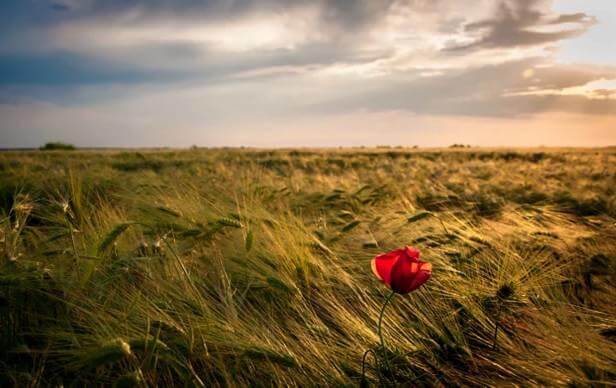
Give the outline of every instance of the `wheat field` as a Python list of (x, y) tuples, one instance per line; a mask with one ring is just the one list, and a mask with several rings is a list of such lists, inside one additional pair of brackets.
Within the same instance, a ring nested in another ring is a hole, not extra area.
[[(358, 148), (282, 150), (236, 149), (43, 151), (0, 152), (0, 386), (33, 386), (359, 386), (616, 386), (616, 149), (454, 149)], [(393, 300), (383, 320), (383, 331), (392, 363), (383, 375), (371, 360), (366, 367), (366, 381), (361, 381), (362, 354), (379, 343), (376, 327), (379, 311), (388, 291), (372, 274), (369, 261), (377, 254), (405, 245), (418, 247), (433, 267), (432, 279), (420, 290)]]

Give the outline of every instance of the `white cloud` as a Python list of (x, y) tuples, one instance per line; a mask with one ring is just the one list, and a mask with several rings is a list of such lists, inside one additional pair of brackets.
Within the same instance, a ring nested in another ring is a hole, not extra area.
[(592, 81), (585, 84), (576, 86), (561, 88), (540, 88), (536, 86), (529, 86), (526, 91), (521, 91), (504, 93), (504, 96), (508, 97), (519, 96), (577, 96), (586, 98), (592, 100), (616, 100), (616, 79), (609, 80), (603, 79)]
[(258, 50), (293, 49), (300, 45), (325, 39), (324, 35), (317, 29), (318, 11), (313, 5), (300, 8), (295, 8), (283, 13), (272, 13), (248, 15), (240, 19), (203, 21), (197, 20), (180, 20), (155, 17), (143, 20), (138, 17), (139, 13), (135, 11), (124, 14), (120, 17), (93, 18), (64, 23), (52, 28), (50, 32), (53, 44), (58, 48), (97, 56), (99, 50), (104, 49), (106, 55), (108, 50), (147, 46), (155, 50), (157, 45), (182, 44), (190, 44), (197, 48), (213, 49), (222, 52), (238, 52)]

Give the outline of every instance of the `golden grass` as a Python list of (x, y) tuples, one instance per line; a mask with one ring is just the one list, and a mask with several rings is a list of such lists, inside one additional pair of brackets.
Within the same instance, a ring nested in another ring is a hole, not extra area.
[[(359, 384), (362, 352), (378, 344), (375, 321), (387, 290), (371, 275), (370, 260), (375, 254), (404, 245), (416, 245), (434, 268), (432, 279), (418, 292), (394, 299), (384, 320), (384, 334), (395, 363), (384, 379), (390, 384), (427, 386), (440, 385), (611, 385), (616, 377), (616, 310), (614, 306), (616, 253), (616, 154), (613, 149), (441, 150), (374, 149), (224, 150), (188, 150), (29, 152), (0, 154), (0, 204), (2, 208), (0, 238), (0, 385), (30, 386), (63, 384), (137, 386), (195, 385), (200, 386), (353, 386)], [(375, 385), (379, 381), (375, 369), (368, 368), (368, 380)], [(493, 347), (494, 329), (498, 319), (497, 347)]]

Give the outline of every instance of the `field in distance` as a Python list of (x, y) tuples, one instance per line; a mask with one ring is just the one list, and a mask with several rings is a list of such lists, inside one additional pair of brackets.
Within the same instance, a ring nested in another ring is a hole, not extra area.
[(161, 386), (357, 386), (361, 379), (361, 359), (365, 350), (379, 345), (375, 321), (388, 290), (373, 276), (369, 262), (376, 254), (407, 245), (421, 249), (423, 259), (433, 264), (432, 278), (419, 291), (394, 299), (385, 318), (383, 334), (391, 353), (385, 375), (372, 365), (365, 370), (368, 383), (417, 386), (556, 385), (582, 386), (614, 384), (616, 375), (616, 149), (457, 149), (358, 148), (277, 150), (250, 149), (1, 151), (0, 157), (0, 386), (76, 385)]

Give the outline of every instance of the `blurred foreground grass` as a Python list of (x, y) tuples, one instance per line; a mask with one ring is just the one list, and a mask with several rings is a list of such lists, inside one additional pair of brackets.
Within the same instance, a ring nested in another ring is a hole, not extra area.
[[(288, 386), (358, 385), (362, 352), (378, 343), (375, 320), (387, 290), (372, 275), (369, 262), (375, 254), (405, 245), (416, 245), (435, 270), (431, 281), (417, 293), (395, 299), (384, 322), (385, 340), (398, 357), (387, 378), (391, 383), (411, 385), (610, 385), (616, 381), (616, 150), (453, 150), (357, 149), (353, 150), (249, 150), (13, 152), (0, 153), (0, 385), (233, 386)], [(495, 320), (499, 320), (497, 347), (493, 348)], [(370, 382), (377, 383), (376, 371), (368, 370)]]

